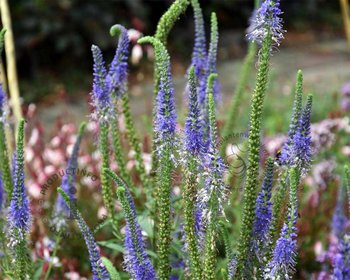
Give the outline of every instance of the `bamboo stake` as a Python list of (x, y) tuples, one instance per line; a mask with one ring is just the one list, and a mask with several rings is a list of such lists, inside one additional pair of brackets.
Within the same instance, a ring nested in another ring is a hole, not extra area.
[(8, 86), (8, 90), (10, 97), (13, 110), (17, 122), (22, 118), (22, 114), (19, 89), (17, 73), (16, 65), (16, 61), (14, 41), (10, 12), (7, 0), (0, 0), (1, 18), (3, 26), (6, 30), (5, 39), (5, 49), (7, 65)]
[(344, 22), (345, 31), (347, 39), (348, 44), (350, 47), (350, 17), (349, 4), (348, 0), (340, 0), (340, 4), (342, 13), (343, 20)]

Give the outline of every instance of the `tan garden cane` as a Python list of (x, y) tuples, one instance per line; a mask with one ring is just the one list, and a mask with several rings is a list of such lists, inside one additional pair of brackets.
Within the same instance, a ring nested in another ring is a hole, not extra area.
[(344, 25), (346, 35), (347, 39), (347, 41), (350, 47), (350, 18), (349, 1), (347, 0), (340, 0), (340, 3), (342, 14)]

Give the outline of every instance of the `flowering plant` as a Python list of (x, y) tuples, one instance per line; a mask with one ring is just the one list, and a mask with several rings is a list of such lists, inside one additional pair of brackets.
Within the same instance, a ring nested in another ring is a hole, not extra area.
[[(297, 73), (295, 95), (288, 135), (280, 153), (266, 159), (265, 168), (260, 166), (264, 101), (267, 92), (271, 55), (280, 44), (284, 36), (282, 13), (279, 0), (264, 0), (253, 14), (247, 37), (251, 41), (248, 54), (242, 69), (240, 82), (222, 132), (223, 139), (235, 130), (236, 114), (255, 56), (258, 56), (256, 83), (251, 97), (250, 118), (247, 146), (248, 156), (246, 177), (241, 196), (234, 196), (234, 200), (242, 199), (238, 217), (239, 232), (231, 233), (230, 220), (225, 214), (231, 199), (232, 184), (230, 168), (223, 159), (223, 149), (219, 149), (220, 132), (218, 128), (216, 112), (220, 102), (220, 89), (216, 63), (219, 34), (216, 14), (212, 12), (210, 42), (207, 49), (203, 15), (198, 0), (176, 0), (160, 20), (155, 35), (139, 38), (138, 44), (152, 44), (155, 55), (154, 76), (155, 98), (153, 116), (152, 171), (147, 173), (141, 143), (135, 129), (130, 107), (127, 83), (128, 73), (129, 41), (127, 29), (119, 24), (113, 26), (110, 31), (112, 36), (119, 36), (116, 53), (108, 68), (105, 63), (101, 50), (95, 44), (91, 47), (94, 65), (91, 97), (93, 110), (90, 121), (98, 126), (96, 144), (101, 161), (98, 167), (103, 201), (107, 215), (106, 222), (100, 225), (109, 229), (114, 238), (103, 243), (96, 241), (95, 230), (91, 230), (85, 221), (76, 195), (78, 182), (74, 173), (66, 173), (59, 189), (52, 219), (58, 230), (55, 246), (47, 268), (42, 272), (46, 280), (53, 276), (53, 261), (62, 241), (62, 232), (71, 230), (64, 221), (70, 216), (76, 221), (87, 248), (93, 279), (256, 279), (292, 279), (295, 272), (298, 252), (297, 243), (298, 232), (297, 225), (299, 206), (298, 192), (301, 181), (309, 171), (313, 153), (310, 123), (313, 95), (303, 96), (303, 71)], [(0, 89), (0, 172), (1, 240), (4, 255), (1, 259), (1, 274), (11, 279), (40, 279), (35, 268), (41, 264), (34, 261), (29, 252), (30, 231), (33, 220), (28, 199), (24, 163), (24, 120), (18, 121), (16, 151), (11, 164), (5, 134), (7, 111), (6, 94)], [(171, 71), (170, 57), (166, 47), (167, 36), (178, 17), (192, 4), (195, 22), (195, 38), (191, 64), (187, 72), (188, 113), (184, 123), (178, 122)], [(82, 123), (67, 164), (67, 169), (77, 169), (79, 162), (79, 150), (86, 124)], [(349, 237), (344, 235), (334, 271), (335, 276), (339, 274), (349, 253), (348, 247)], [(133, 152), (137, 176), (133, 176), (127, 166), (125, 152), (128, 147)], [(123, 144), (123, 132), (118, 121), (119, 113), (124, 116), (127, 145)], [(173, 179), (173, 173), (180, 173), (180, 191)], [(104, 243), (114, 252), (109, 255), (100, 248)], [(124, 259), (122, 265), (117, 256), (121, 251)], [(178, 130), (183, 125), (184, 136)], [(235, 233), (239, 242), (232, 241)]]

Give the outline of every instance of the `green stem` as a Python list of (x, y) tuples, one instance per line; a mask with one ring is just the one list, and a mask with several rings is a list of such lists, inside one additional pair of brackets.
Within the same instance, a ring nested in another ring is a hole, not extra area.
[(202, 271), (197, 238), (195, 231), (195, 205), (197, 194), (197, 181), (196, 168), (197, 164), (194, 158), (190, 157), (188, 160), (187, 168), (184, 170), (185, 176), (184, 192), (183, 196), (184, 200), (184, 229), (186, 236), (186, 240), (188, 248), (189, 259), (191, 272), (191, 279), (202, 279), (201, 272)]
[(130, 187), (132, 187), (130, 175), (128, 173), (126, 169), (126, 165), (123, 154), (122, 149), (122, 148), (119, 129), (118, 125), (117, 120), (111, 123), (111, 128), (112, 140), (114, 151), (114, 156), (116, 161), (118, 165), (118, 168), (121, 176), (127, 183)]
[(0, 167), (2, 172), (4, 184), (4, 188), (6, 193), (6, 206), (9, 206), (10, 200), (11, 202), (13, 187), (13, 183), (11, 173), (8, 150), (7, 148), (5, 132), (4, 128), (4, 124), (0, 121)]
[(111, 187), (110, 181), (105, 171), (109, 166), (109, 153), (108, 136), (109, 128), (108, 124), (104, 123), (100, 123), (100, 133), (99, 137), (100, 145), (100, 150), (102, 163), (101, 168), (101, 184), (103, 200), (107, 210), (109, 218), (112, 220), (113, 234), (119, 239), (118, 228), (118, 221), (114, 209), (114, 199), (113, 193)]
[(219, 226), (220, 234), (224, 243), (225, 250), (225, 254), (228, 259), (232, 256), (231, 241), (230, 243), (229, 233), (227, 228), (224, 222), (223, 221), (219, 221)]
[(58, 250), (60, 241), (61, 241), (61, 237), (60, 232), (56, 237), (54, 250), (53, 251), (50, 262), (49, 261), (49, 266), (44, 279), (45, 280), (50, 279), (48, 278), (51, 272), (53, 265), (53, 258), (55, 258)]
[[(205, 243), (204, 262), (204, 266), (203, 270), (204, 278), (206, 280), (215, 280), (216, 278), (215, 269), (216, 271), (216, 256), (215, 252), (216, 246), (215, 247), (216, 242), (215, 240), (216, 234), (216, 230), (215, 223), (218, 221), (212, 221), (213, 217), (212, 217), (209, 225), (207, 231)], [(212, 211), (216, 210), (218, 209), (212, 209), (214, 210)]]
[(167, 280), (169, 277), (171, 269), (169, 259), (170, 250), (171, 234), (171, 219), (170, 206), (171, 202), (170, 198), (171, 188), (171, 174), (172, 166), (171, 159), (170, 155), (171, 151), (170, 147), (166, 147), (160, 159), (160, 164), (158, 174), (157, 172), (158, 177), (157, 184), (158, 182), (159, 192), (157, 197), (158, 215), (159, 215), (158, 220), (157, 234), (158, 236), (157, 240), (158, 266), (158, 275), (160, 280)]
[[(203, 272), (204, 276), (204, 279), (210, 280), (214, 280), (216, 275), (215, 273), (216, 267), (216, 244), (215, 240), (217, 235), (217, 227), (219, 206), (218, 195), (219, 190), (220, 186), (219, 185), (218, 170), (213, 170), (213, 173), (208, 176), (212, 176), (210, 186), (206, 186), (212, 189), (209, 199), (208, 208), (208, 226), (206, 232), (204, 255), (204, 268)], [(217, 78), (217, 74), (210, 74), (207, 80), (207, 86), (206, 90), (208, 103), (207, 102), (208, 112), (208, 116), (210, 132), (210, 139), (211, 145), (216, 145), (218, 137), (217, 136), (217, 128), (215, 110), (215, 103), (213, 93), (213, 88), (214, 82)], [(211, 163), (214, 167), (218, 166), (219, 151), (215, 149), (213, 157), (214, 157), (213, 163)]]

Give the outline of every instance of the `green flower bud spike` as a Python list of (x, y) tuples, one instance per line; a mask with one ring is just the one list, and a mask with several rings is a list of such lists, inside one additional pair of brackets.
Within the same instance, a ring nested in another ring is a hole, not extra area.
[(159, 21), (157, 26), (157, 30), (156, 31), (155, 36), (159, 41), (165, 45), (166, 45), (166, 42), (168, 35), (176, 22), (180, 16), (182, 14), (185, 12), (189, 4), (190, 4), (188, 0), (176, 0), (170, 7), (163, 15)]
[[(282, 173), (277, 190), (274, 195), (273, 200), (273, 214), (271, 222), (270, 233), (271, 238), (273, 243), (275, 242), (278, 237), (279, 231), (277, 227), (281, 219), (284, 215), (283, 211), (281, 211), (283, 202), (286, 202), (287, 198), (286, 193), (287, 193), (289, 170), (286, 170)], [(292, 137), (295, 133), (302, 110), (303, 83), (303, 74), (301, 70), (298, 70), (297, 75), (295, 91), (295, 95), (293, 105), (293, 109), (289, 131), (289, 137)], [(270, 247), (273, 248), (273, 246)]]
[(248, 160), (247, 177), (244, 192), (243, 200), (244, 206), (243, 205), (242, 224), (240, 234), (240, 240), (238, 244), (238, 274), (242, 269), (247, 255), (251, 240), (253, 223), (255, 216), (255, 206), (257, 191), (259, 171), (260, 153), (260, 138), (263, 104), (267, 87), (269, 68), (270, 50), (272, 41), (271, 36), (266, 36), (259, 54), (258, 70), (255, 90), (252, 97), (250, 121), (250, 129), (248, 141), (248, 147), (249, 155)]
[(163, 106), (164, 110), (158, 110), (157, 115), (163, 123), (156, 124), (155, 129), (158, 135), (162, 135), (162, 137), (157, 137), (159, 165), (157, 171), (157, 179), (156, 204), (157, 218), (155, 223), (157, 239), (158, 267), (158, 279), (165, 280), (169, 278), (171, 268), (169, 259), (171, 238), (171, 217), (170, 208), (171, 204), (170, 197), (172, 186), (172, 178), (173, 162), (172, 157), (174, 150), (175, 135), (174, 134), (176, 118), (173, 96), (173, 89), (171, 81), (170, 68), (170, 58), (164, 45), (157, 39), (149, 36), (139, 39), (138, 43), (151, 43), (154, 47), (156, 60), (155, 71), (158, 77), (164, 78), (163, 86), (158, 96), (159, 99), (156, 107)]
[[(216, 264), (217, 260), (216, 251), (216, 239), (218, 231), (217, 224), (218, 215), (219, 209), (219, 204), (217, 191), (221, 187), (214, 185), (218, 183), (220, 178), (215, 178), (218, 174), (214, 171), (214, 178), (209, 182), (214, 186), (210, 186), (213, 190), (210, 198), (208, 203), (209, 211), (209, 218), (206, 233), (205, 239), (204, 260), (204, 268), (203, 272), (204, 276), (204, 279), (212, 280), (216, 280)], [(214, 83), (217, 78), (217, 74), (210, 74), (207, 81), (208, 107), (209, 121), (210, 135), (211, 141), (217, 141), (217, 128), (215, 112), (215, 102), (213, 94), (213, 89)], [(218, 157), (217, 151), (214, 157)]]
[(112, 189), (109, 178), (105, 173), (104, 170), (109, 167), (109, 150), (108, 137), (109, 127), (107, 123), (100, 123), (100, 129), (99, 142), (102, 162), (101, 169), (101, 181), (102, 195), (109, 217), (112, 221), (113, 232), (115, 236), (119, 238), (118, 221), (115, 214), (114, 203), (114, 197)]

